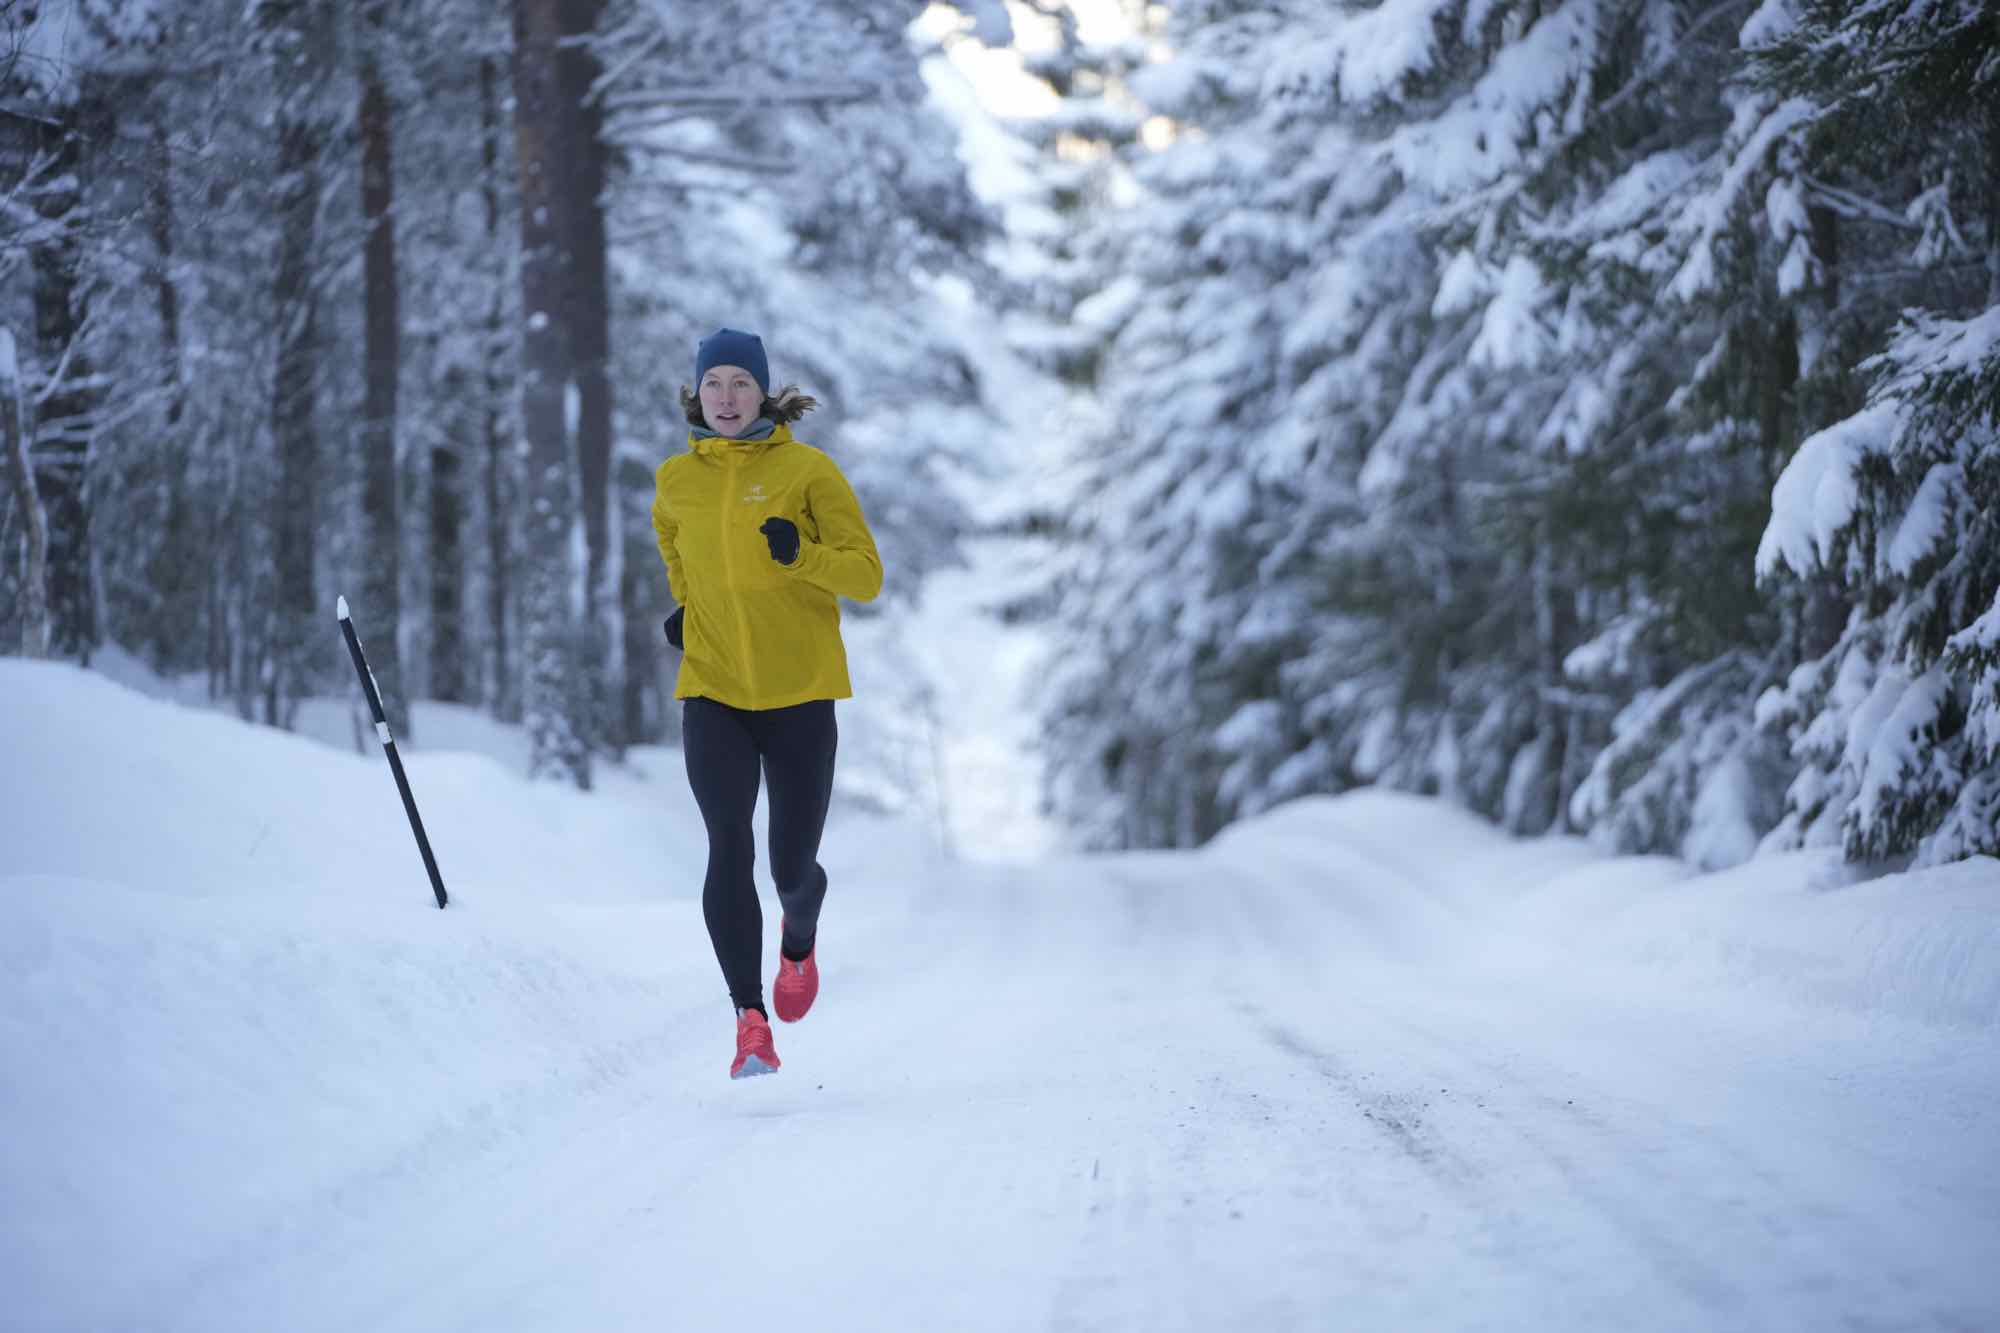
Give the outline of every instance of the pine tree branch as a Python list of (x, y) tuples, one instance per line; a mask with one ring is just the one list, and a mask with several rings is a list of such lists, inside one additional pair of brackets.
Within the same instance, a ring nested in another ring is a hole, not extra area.
[(691, 90), (637, 90), (605, 97), (601, 103), (607, 111), (683, 106), (717, 108), (778, 104), (805, 105), (861, 101), (869, 97), (869, 90), (861, 85), (848, 84), (802, 89), (792, 86), (775, 86), (763, 88), (733, 88), (726, 92)]
[[(1706, 28), (1734, 12), (1749, 7), (1753, 0), (1722, 0), (1691, 23), (1675, 42), (1672, 53), (1659, 59), (1649, 68), (1636, 76), (1599, 106), (1592, 108), (1593, 113), (1601, 116), (1614, 111), (1642, 91), (1661, 75), (1679, 63), (1684, 53), (1689, 52), (1695, 38)], [(1556, 146), (1557, 153), (1588, 131), (1579, 131)]]
[(17, 106), (0, 105), (0, 114), (52, 128), (59, 129), (63, 128), (61, 120), (51, 116), (42, 114)]
[(703, 116), (704, 110), (697, 108), (687, 108), (676, 111), (666, 112), (652, 118), (612, 121), (606, 124), (605, 131), (607, 138), (634, 135), (683, 123)]
[(45, 404), (62, 388), (68, 369), (79, 346), (90, 329), (95, 319), (95, 310), (91, 309), (79, 323), (47, 381), (34, 399), (34, 405), (38, 408)]
[(1657, 82), (1661, 77), (1695, 54), (1695, 37), (1714, 23), (1752, 5), (1757, 0), (1721, 0), (1694, 20), (1675, 43), (1671, 51), (1634, 76), (1608, 98), (1590, 108), (1590, 123), (1546, 145), (1532, 163), (1485, 188), (1455, 202), (1437, 215), (1442, 223), (1473, 215), (1483, 215), (1492, 208), (1511, 199), (1535, 183), (1571, 149), (1595, 131), (1602, 120)]
[(47, 239), (61, 233), (65, 225), (61, 220), (48, 218), (30, 203), (22, 202), (38, 197), (46, 187), (43, 178), (49, 175), (56, 161), (54, 155), (38, 152), (30, 160), (22, 176), (12, 184), (0, 198), (0, 218), (13, 223), (11, 232), (0, 240), (0, 250), (25, 249), (44, 244)]
[(781, 174), (793, 169), (792, 163), (779, 159), (692, 149), (642, 142), (631, 142), (624, 146), (664, 157), (673, 158), (693, 164)]
[(1982, 256), (1949, 263), (1943, 263), (1932, 266), (1911, 265), (1865, 270), (1842, 270), (1842, 280), (1848, 283), (1871, 284), (1902, 284), (1956, 273), (1967, 275), (1984, 270), (1987, 266), (1987, 259)]
[(1816, 177), (1806, 176), (1803, 180), (1817, 200), (1843, 216), (1875, 223), (1919, 234), (1923, 231), (1922, 225), (1912, 221), (1900, 213), (1865, 197), (1833, 186)]
[(1600, 692), (1586, 693), (1571, 687), (1544, 685), (1538, 687), (1536, 692), (1539, 698), (1553, 706), (1605, 716), (1615, 714), (1621, 706), (1620, 702), (1608, 694)]
[(586, 94), (585, 105), (602, 105), (606, 93), (631, 70), (665, 43), (670, 31), (662, 25), (648, 38), (635, 45), (632, 51), (615, 65), (609, 64)]
[(614, 246), (629, 245), (651, 240), (668, 233), (685, 224), (686, 218), (679, 216), (671, 216), (662, 220), (629, 230), (619, 232), (610, 236), (609, 243)]

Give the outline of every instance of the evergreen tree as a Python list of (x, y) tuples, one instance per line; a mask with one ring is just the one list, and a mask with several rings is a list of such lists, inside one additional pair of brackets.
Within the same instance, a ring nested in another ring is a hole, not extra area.
[[(1742, 860), (1774, 821), (1788, 761), (1751, 701), (1837, 633), (1845, 594), (1820, 574), (1789, 588), (1752, 583), (1772, 485), (1801, 440), (1860, 407), (1859, 364), (1888, 328), (1882, 221), (1923, 238), (1910, 294), (1981, 265), (1951, 250), (1969, 229), (1946, 208), (1938, 179), (1981, 179), (1963, 111), (1980, 65), (1972, 9), (1924, 12), (1958, 64), (1922, 71), (1936, 115), (1902, 137), (1941, 144), (1928, 158), (1864, 148), (1791, 72), (1746, 81), (1744, 47), (1766, 45), (1787, 11), (1725, 3), (1694, 11), (1651, 0), (1551, 5), (1388, 3), (1364, 10), (1213, 1), (1174, 10), (1175, 58), (1133, 82), (1183, 127), (1180, 143), (1136, 170), (1145, 192), (1103, 229), (1103, 248), (1137, 289), (1120, 301), (1101, 379), (1119, 429), (1089, 443), (1086, 575), (1067, 604), (1072, 666), (1058, 713), (1058, 797), (1103, 842), (1189, 842), (1276, 799), (1368, 781), (1445, 793), (1526, 832), (1566, 824), (1627, 850), (1674, 850), (1709, 865)], [(1880, 48), (1908, 65), (1927, 44), (1885, 6), (1866, 22), (1897, 30)], [(1929, 182), (1886, 205), (1841, 173)], [(1861, 115), (1882, 67), (1822, 101)], [(1863, 48), (1842, 6), (1849, 33), (1821, 41), (1818, 72)], [(1971, 579), (1954, 604), (1976, 608), (1984, 586)]]
[(1867, 402), (1805, 440), (1777, 483), (1758, 568), (1769, 579), (1831, 575), (1844, 587), (1850, 612), (1832, 647), (1806, 660), (1759, 704), (1763, 720), (1789, 738), (1800, 765), (1772, 846), (1838, 842), (1854, 861), (1912, 857), (1921, 865), (2000, 849), (2000, 750), (1996, 750), (1993, 608), (2000, 575), (1994, 520), (2000, 462), (2000, 203), (2000, 69), (1991, 57), (1999, 30), (1990, 7), (1974, 3), (1861, 7), (1808, 1), (1790, 25), (1774, 24), (1752, 51), (1754, 71), (1800, 118), (1801, 177), (1820, 203), (1850, 220), (1842, 251), (1872, 268), (1868, 312), (1881, 329), (1890, 303), (1903, 310), (1881, 351), (1859, 367), (1868, 380)]
[[(1295, 6), (1207, 4), (1188, 13), (1174, 64), (1139, 85), (1198, 133), (1140, 172), (1171, 184), (1132, 215), (1141, 234), (1180, 205), (1142, 250), (1182, 284), (1208, 283), (1216, 294), (1175, 308), (1157, 279), (1119, 342), (1156, 351), (1110, 372), (1153, 395), (1120, 418), (1144, 437), (1162, 420), (1189, 440), (1107, 468), (1107, 485), (1162, 485), (1133, 506), (1144, 534), (1125, 545), (1180, 560), (1170, 591), (1139, 602), (1114, 579), (1103, 607), (1078, 619), (1150, 620), (1143, 659), (1167, 653), (1162, 718), (1189, 738), (1151, 786), (1189, 787), (1161, 805), (1208, 814), (1175, 825), (1174, 841), (1200, 840), (1229, 818), (1286, 796), (1366, 780), (1450, 793), (1529, 828), (1557, 819), (1583, 750), (1560, 680), (1587, 568), (1564, 548), (1578, 511), (1552, 473), (1562, 464), (1586, 473), (1590, 426), (1562, 428), (1566, 388), (1605, 347), (1580, 339), (1549, 257), (1535, 250), (1569, 200), (1546, 188), (1523, 201), (1530, 179), (1594, 128), (1592, 103), (1645, 28), (1643, 8), (1386, 5), (1362, 12)], [(1106, 716), (1090, 697), (1128, 672), (1134, 644), (1084, 658), (1105, 670), (1072, 699), (1076, 716)], [(1191, 625), (1214, 637), (1199, 657), (1171, 657)], [(1121, 757), (1116, 744), (1069, 748)]]

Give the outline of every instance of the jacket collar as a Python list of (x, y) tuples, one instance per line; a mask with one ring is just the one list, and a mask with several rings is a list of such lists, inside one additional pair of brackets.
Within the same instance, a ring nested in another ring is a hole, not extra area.
[(747, 456), (766, 448), (792, 442), (792, 436), (788, 424), (778, 423), (768, 433), (756, 438), (723, 436), (706, 433), (690, 432), (689, 449), (700, 455), (719, 458), (732, 455)]

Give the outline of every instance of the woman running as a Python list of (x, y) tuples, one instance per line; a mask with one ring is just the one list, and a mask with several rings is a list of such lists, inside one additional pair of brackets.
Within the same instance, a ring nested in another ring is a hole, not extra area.
[(765, 348), (757, 335), (725, 328), (700, 341), (695, 356), (695, 390), (680, 395), (691, 426), (689, 448), (658, 468), (652, 518), (677, 609), (666, 623), (667, 637), (683, 654), (674, 697), (683, 700), (683, 746), (689, 782), (706, 826), (709, 848), (703, 895), (704, 918), (738, 1019), (732, 1079), (773, 1072), (779, 1067), (761, 988), (762, 914), (755, 882), (752, 820), (761, 776), (769, 794), (769, 857), (783, 916), (773, 1002), (780, 1021), (798, 1021), (817, 995), (816, 932), (828, 876), (816, 860), (833, 782), (837, 733), (833, 700), (851, 697), (837, 598), (870, 601), (883, 586), (881, 561), (853, 490), (827, 454), (793, 438), (789, 426), (817, 405), (794, 385), (773, 392)]

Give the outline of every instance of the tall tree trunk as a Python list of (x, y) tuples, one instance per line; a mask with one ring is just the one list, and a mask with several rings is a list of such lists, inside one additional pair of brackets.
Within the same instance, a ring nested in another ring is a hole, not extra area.
[(4, 454), (6, 480), (25, 516), (25, 567), (22, 572), (21, 653), (33, 659), (47, 656), (51, 636), (47, 597), (47, 571), (48, 531), (29, 453), (31, 435), (25, 403), (25, 391), (15, 338), (11, 330), (0, 327), (0, 454)]
[(531, 741), (530, 776), (566, 776), (585, 789), (590, 781), (588, 686), (577, 678), (578, 629), (570, 606), (577, 571), (571, 568), (570, 532), (575, 503), (566, 401), (574, 391), (574, 352), (564, 308), (571, 275), (564, 215), (565, 164), (579, 149), (577, 108), (564, 97), (557, 56), (564, 30), (560, 0), (515, 0), (515, 116), (522, 238), (522, 423), (528, 456), (524, 624), (526, 663), (523, 706)]
[[(1564, 683), (1562, 668), (1564, 642), (1559, 627), (1558, 600), (1562, 596), (1554, 570), (1555, 559), (1550, 520), (1546, 516), (1538, 522), (1530, 568), (1536, 648), (1537, 684), (1537, 735), (1527, 743), (1542, 746), (1542, 771), (1538, 778), (1544, 789), (1533, 804), (1503, 810), (1509, 833), (1541, 834), (1562, 823), (1567, 809), (1572, 772), (1568, 742), (1577, 705), (1557, 702)], [(1564, 736), (1564, 756), (1551, 756), (1557, 734)], [(1549, 773), (1551, 759), (1555, 760), (1555, 773)]]
[(569, 0), (560, 6), (565, 41), (558, 54), (559, 78), (565, 113), (574, 115), (575, 150), (566, 156), (564, 243), (570, 257), (570, 283), (564, 310), (569, 330), (577, 408), (574, 442), (585, 550), (584, 599), (594, 736), (618, 746), (624, 742), (621, 712), (612, 702), (620, 697), (624, 663), (619, 570), (623, 554), (616, 537), (617, 513), (611, 499), (612, 405), (608, 370), (609, 318), (607, 243), (602, 203), (607, 155), (602, 140), (602, 112), (588, 95), (602, 68), (587, 40), (594, 34), (603, 0)]
[(278, 206), (280, 235), (275, 280), (277, 350), (272, 405), (272, 433), (277, 456), (277, 489), (274, 520), (275, 627), (265, 720), (274, 725), (287, 726), (295, 703), (307, 690), (315, 607), (316, 525), (319, 462), (316, 416), (317, 357), (317, 296), (312, 271), (321, 194), (318, 162), (325, 145), (325, 129), (311, 118), (287, 115), (278, 124)]
[(620, 582), (624, 630), (622, 692), (623, 734), (628, 744), (660, 738), (662, 720), (657, 709), (658, 691), (651, 687), (661, 658), (662, 643), (655, 619), (644, 610), (651, 607), (658, 588), (657, 566), (645, 562), (621, 560)]
[(1984, 129), (1985, 163), (1985, 192), (1986, 254), (1989, 277), (1988, 304), (2000, 304), (2000, 98), (1989, 96), (1986, 100), (1986, 121)]
[[(1572, 696), (1564, 664), (1594, 621), (1589, 591), (1581, 585), (1577, 542), (1557, 515), (1545, 510), (1538, 521), (1537, 596), (1544, 604), (1537, 614), (1537, 659), (1541, 685), (1538, 726), (1546, 728), (1553, 754), (1544, 754), (1544, 779), (1549, 789), (1535, 824), (1515, 832), (1556, 833), (1580, 831), (1571, 814), (1573, 798), (1587, 777), (1594, 758), (1593, 730), (1599, 723), (1588, 701)], [(1574, 468), (1577, 458), (1564, 450), (1565, 465)]]
[(397, 413), (400, 365), (399, 293), (393, 204), (392, 111), (379, 63), (385, 5), (374, 0), (365, 14), (358, 114), (364, 223), (365, 381), (360, 444), (363, 456), (362, 518), (365, 537), (362, 584), (371, 634), (371, 662), (392, 731), (410, 735), (409, 703), (400, 654), (400, 528), (398, 517)]
[[(1766, 488), (1774, 484), (1805, 436), (1859, 410), (1865, 400), (1865, 382), (1846, 365), (1832, 376), (1822, 370), (1800, 381), (1796, 351), (1791, 358), (1797, 403), (1792, 418), (1793, 436), (1766, 442)], [(1789, 612), (1791, 594), (1783, 593), (1784, 649), (1791, 663), (1817, 658), (1835, 644), (1849, 616), (1849, 600), (1839, 580), (1823, 574), (1801, 581), (1803, 604), (1796, 617)], [(1817, 332), (1828, 341), (1834, 339), (1841, 325), (1844, 278), (1843, 221), (1837, 211), (1818, 203), (1808, 208), (1813, 250), (1823, 277), (1816, 308), (1806, 316), (1817, 322)]]
[(149, 165), (148, 194), (148, 217), (155, 248), (155, 286), (161, 326), (162, 364), (161, 385), (168, 398), (165, 420), (170, 427), (179, 424), (184, 408), (181, 359), (182, 355), (178, 289), (174, 274), (174, 256), (171, 157), (164, 118), (153, 122), (153, 160)]
[(52, 651), (87, 663), (98, 639), (89, 525), (89, 464), (98, 398), (89, 357), (77, 343), (86, 323), (86, 299), (81, 279), (81, 243), (79, 237), (83, 128), (108, 119), (101, 107), (84, 98), (71, 113), (68, 125), (43, 128), (41, 149), (55, 158), (50, 180), (66, 183), (39, 195), (36, 206), (45, 218), (70, 224), (57, 227), (54, 238), (34, 251), (34, 296), (37, 348), (42, 364), (61, 377), (61, 385), (41, 401), (35, 428), (34, 443), (47, 454), (37, 479), (48, 525), (47, 586)]
[(156, 484), (164, 496), (158, 543), (145, 571), (145, 584), (154, 602), (144, 621), (143, 642), (154, 669), (172, 674), (203, 663), (199, 639), (188, 632), (198, 624), (197, 608), (202, 599), (202, 580), (214, 578), (208, 532), (198, 528), (190, 488), (190, 442), (179, 429), (186, 408), (180, 290), (176, 274), (172, 157), (165, 110), (156, 110), (152, 124), (152, 158), (146, 165), (146, 221), (153, 247), (151, 279), (159, 322), (158, 391), (163, 398)]
[[(462, 591), (464, 579), (462, 461), (456, 430), (440, 438), (430, 451), (430, 542), (428, 574), (431, 612), (430, 697), (453, 702), (466, 702), (469, 694)], [(445, 379), (446, 402), (456, 405), (467, 402), (469, 377), (456, 365)], [(454, 425), (460, 424), (471, 415), (459, 416), (454, 408)]]
[(501, 358), (504, 343), (505, 265), (498, 258), (502, 253), (499, 163), (501, 136), (497, 61), (489, 57), (481, 60), (481, 91), (483, 182), (488, 252), (496, 258), (482, 355), (486, 378), (485, 445), (485, 495), (488, 518), (488, 552), (490, 659), (486, 701), (496, 716), (509, 721), (519, 721), (519, 692), (515, 685), (508, 610), (512, 591), (508, 479), (509, 469), (509, 437), (502, 412), (505, 390), (505, 373)]

